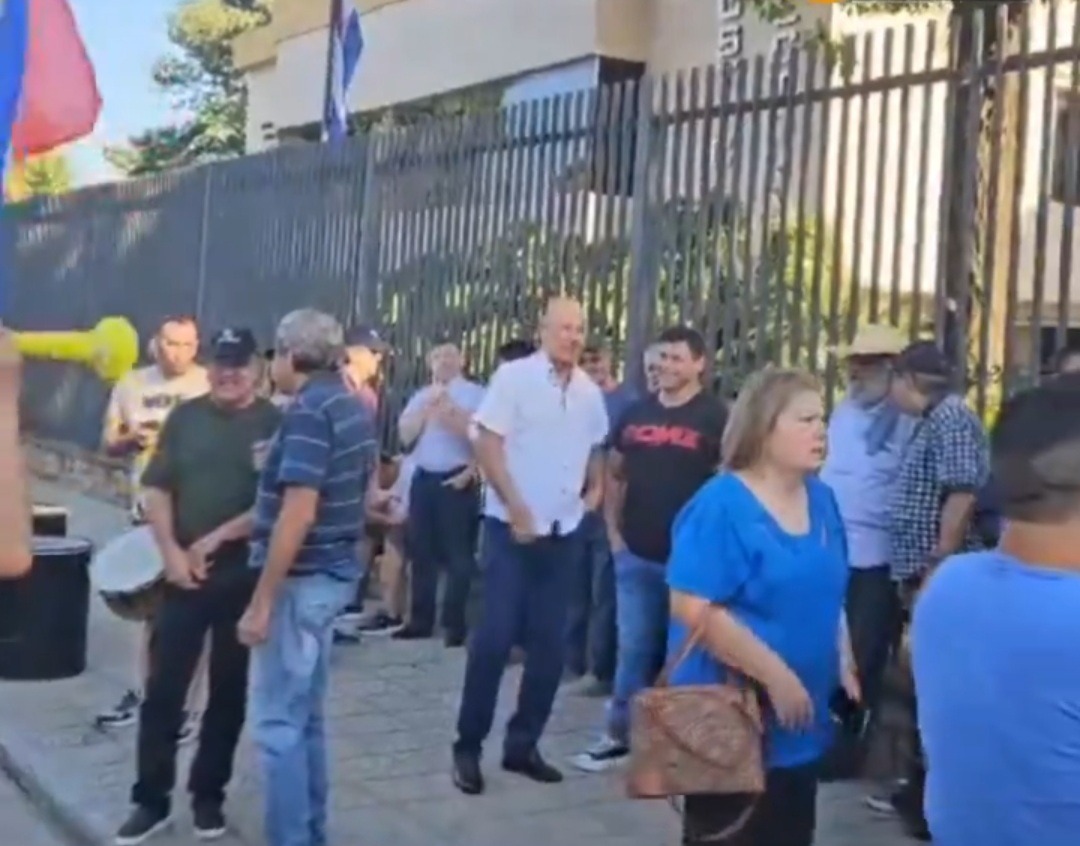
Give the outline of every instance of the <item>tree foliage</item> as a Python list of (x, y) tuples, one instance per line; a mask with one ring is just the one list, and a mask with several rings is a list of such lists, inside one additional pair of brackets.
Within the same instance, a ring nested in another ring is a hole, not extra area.
[(70, 191), (73, 186), (73, 177), (69, 162), (62, 153), (54, 152), (31, 158), (25, 161), (15, 161), (8, 174), (7, 181), (4, 187), (5, 199), (11, 202), (19, 202), (36, 197), (61, 195)]
[(183, 0), (169, 19), (168, 35), (174, 49), (158, 61), (153, 70), (153, 81), (174, 108), (187, 117), (178, 124), (150, 129), (130, 139), (127, 145), (106, 150), (106, 159), (127, 176), (139, 176), (243, 154), (244, 150), (244, 125), (246, 98), (243, 79), (233, 63), (232, 42), (241, 33), (266, 23), (269, 17), (272, 0), (253, 0), (244, 8), (238, 8), (223, 0)]

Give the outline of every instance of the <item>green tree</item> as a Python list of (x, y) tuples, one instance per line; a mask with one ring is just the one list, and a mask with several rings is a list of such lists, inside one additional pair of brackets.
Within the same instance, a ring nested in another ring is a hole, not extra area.
[(5, 188), (6, 199), (17, 202), (35, 197), (54, 196), (66, 193), (72, 189), (73, 179), (69, 162), (62, 153), (49, 153), (39, 156), (35, 156), (24, 162), (16, 162), (11, 169)]
[(189, 116), (179, 124), (150, 129), (130, 139), (125, 146), (106, 149), (106, 159), (127, 176), (140, 176), (243, 154), (246, 99), (243, 79), (233, 63), (232, 42), (240, 33), (267, 23), (273, 0), (253, 0), (244, 8), (237, 8), (224, 0), (183, 0), (170, 18), (168, 32), (174, 50), (158, 61), (153, 70), (154, 83), (176, 109)]

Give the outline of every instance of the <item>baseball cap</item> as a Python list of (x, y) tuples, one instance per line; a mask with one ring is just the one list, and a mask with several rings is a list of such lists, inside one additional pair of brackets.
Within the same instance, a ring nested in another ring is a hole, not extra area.
[(357, 325), (345, 331), (345, 347), (363, 347), (375, 352), (380, 353), (388, 351), (388, 346), (377, 331), (373, 327), (365, 325)]
[(948, 359), (933, 341), (919, 341), (911, 344), (901, 351), (894, 361), (893, 365), (895, 372), (926, 376), (949, 377), (951, 370)]
[(227, 327), (216, 333), (211, 340), (211, 361), (215, 364), (227, 367), (243, 367), (250, 363), (258, 353), (259, 348), (251, 331), (247, 328)]

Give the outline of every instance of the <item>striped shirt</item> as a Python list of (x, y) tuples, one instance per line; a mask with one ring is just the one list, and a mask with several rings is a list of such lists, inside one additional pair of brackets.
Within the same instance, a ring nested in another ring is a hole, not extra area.
[(369, 409), (354, 396), (336, 375), (316, 375), (304, 385), (284, 414), (281, 427), (270, 448), (259, 483), (252, 540), (251, 567), (260, 568), (265, 564), (270, 537), (281, 510), (283, 489), (290, 486), (309, 488), (320, 492), (316, 517), (290, 571), (293, 576), (322, 572), (348, 581), (359, 577), (361, 565), (355, 550), (363, 528), (364, 496), (377, 454), (374, 419)]

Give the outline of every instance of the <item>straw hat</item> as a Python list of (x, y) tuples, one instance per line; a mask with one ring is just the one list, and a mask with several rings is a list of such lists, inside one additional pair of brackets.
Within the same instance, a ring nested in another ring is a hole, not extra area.
[(843, 350), (844, 357), (865, 357), (896, 356), (908, 346), (907, 338), (897, 328), (887, 324), (867, 324), (859, 329), (850, 345)]

